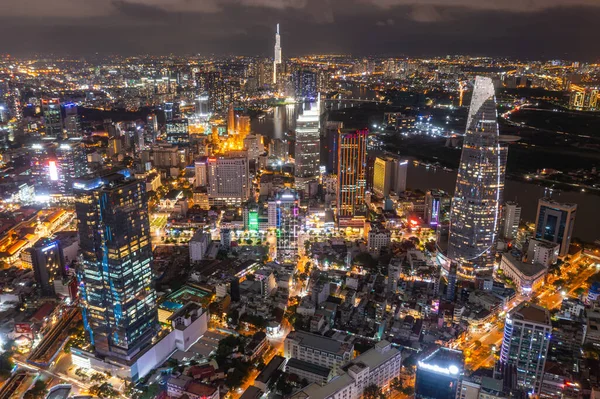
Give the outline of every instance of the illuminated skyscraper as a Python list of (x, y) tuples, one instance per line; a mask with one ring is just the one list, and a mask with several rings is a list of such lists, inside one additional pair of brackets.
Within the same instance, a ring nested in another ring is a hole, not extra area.
[(227, 95), (226, 84), (221, 72), (215, 71), (210, 71), (208, 72), (201, 72), (197, 73), (198, 87), (199, 92), (208, 94), (209, 113), (217, 112), (226, 109), (227, 103)]
[(552, 332), (552, 324), (549, 312), (546, 308), (527, 302), (523, 302), (508, 314), (505, 321), (503, 341), (499, 361), (516, 366), (517, 372), (517, 385), (531, 393), (539, 394), (541, 389), (550, 340)]
[(277, 66), (282, 63), (282, 53), (280, 39), (279, 28), (279, 24), (277, 24), (277, 28), (276, 32), (274, 50), (273, 75), (273, 84), (277, 83)]
[(209, 97), (207, 93), (203, 93), (203, 94), (197, 96), (195, 105), (196, 109), (196, 116), (200, 118), (204, 118), (208, 117), (209, 113)]
[(341, 218), (350, 218), (364, 211), (365, 205), (366, 173), (366, 152), (368, 133), (368, 129), (352, 131), (340, 131), (338, 141), (338, 187), (337, 206), (338, 216)]
[(59, 280), (66, 276), (65, 261), (63, 254), (61, 250), (59, 241), (51, 238), (43, 238), (36, 242), (35, 245), (27, 249), (23, 255), (23, 263), (33, 268), (35, 280), (43, 296), (55, 296), (54, 282), (55, 278)]
[(495, 96), (492, 80), (486, 77), (476, 77), (467, 124), (451, 212), (448, 257), (459, 264), (460, 272), (469, 275), (491, 272), (493, 268), (495, 245), (504, 185), (506, 157), (507, 153), (506, 148), (500, 145)]
[(560, 245), (560, 256), (564, 256), (568, 254), (572, 237), (574, 224), (577, 208), (577, 204), (564, 203), (560, 203), (549, 198), (541, 198), (538, 202), (538, 207), (536, 220), (535, 235), (535, 239), (543, 239)]
[(78, 114), (78, 108), (76, 104), (70, 103), (65, 105), (65, 121), (64, 119), (65, 126), (65, 130), (68, 137), (80, 137), (82, 132), (81, 126), (81, 122), (80, 118)]
[(59, 98), (54, 98), (50, 99), (42, 99), (42, 111), (44, 120), (45, 130), (46, 136), (50, 137), (61, 138), (63, 137), (63, 121), (60, 102)]
[(521, 212), (521, 208), (516, 202), (509, 201), (504, 204), (503, 215), (504, 222), (502, 230), (502, 236), (507, 239), (512, 239), (516, 238), (517, 233), (520, 222)]
[(302, 114), (298, 116), (296, 127), (295, 160), (295, 177), (303, 180), (315, 178), (319, 175), (320, 155), (320, 112), (319, 101), (315, 103), (307, 104)]
[(73, 181), (87, 174), (88, 172), (87, 156), (83, 147), (79, 140), (69, 140), (69, 142), (64, 142), (59, 145), (55, 151), (57, 162), (57, 174), (59, 191), (64, 194), (69, 194), (73, 192)]
[(78, 276), (84, 325), (97, 354), (130, 361), (157, 334), (157, 319), (156, 294), (152, 284), (151, 264), (153, 260), (145, 182), (131, 178), (128, 169), (117, 172), (109, 171), (75, 180), (74, 189), (77, 195), (76, 208), (80, 241), (80, 252)]
[(274, 221), (276, 227), (277, 247), (277, 259), (281, 262), (295, 262), (298, 251), (298, 233), (300, 228), (299, 219), (299, 201), (297, 193), (292, 190), (286, 190), (277, 194), (274, 200), (269, 202), (269, 213)]

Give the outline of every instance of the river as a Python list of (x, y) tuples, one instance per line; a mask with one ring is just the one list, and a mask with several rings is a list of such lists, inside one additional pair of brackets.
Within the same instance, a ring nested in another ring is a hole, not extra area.
[[(301, 110), (302, 104), (290, 104), (275, 107), (272, 113), (266, 114), (264, 119), (253, 119), (251, 122), (251, 129), (255, 132), (274, 139), (284, 139), (286, 132), (295, 129), (297, 117)], [(352, 91), (346, 95), (341, 97), (345, 97), (367, 99), (375, 99), (376, 94), (374, 90), (369, 89), (362, 85), (352, 84), (354, 85), (348, 85), (347, 90)], [(331, 110), (338, 110), (344, 108), (350, 108), (354, 105), (348, 102), (338, 101), (332, 101), (327, 103)]]
[[(600, 214), (597, 210), (600, 203), (600, 196), (577, 192), (563, 191), (553, 191), (550, 196), (558, 202), (574, 203), (578, 205), (574, 228), (574, 236), (586, 241), (592, 241), (600, 239)], [(510, 180), (505, 182), (504, 201), (516, 201), (522, 208), (521, 217), (523, 221), (534, 222), (536, 216), (538, 200), (546, 195), (550, 194), (550, 190), (539, 185)], [(450, 193), (454, 193), (457, 171), (448, 172), (440, 168), (427, 168), (421, 165), (416, 166), (410, 162), (407, 177), (407, 187), (413, 189), (419, 189), (423, 191), (434, 188), (441, 189)]]
[[(567, 192), (554, 191), (551, 196), (558, 201), (578, 204), (578, 209), (574, 229), (574, 236), (586, 241), (592, 241), (600, 239), (600, 214), (598, 210), (600, 202), (600, 196), (577, 192)], [(254, 132), (273, 138), (284, 139), (286, 131), (295, 129), (296, 119), (301, 105), (287, 105), (275, 107), (273, 113), (268, 115), (262, 120), (252, 120), (251, 125)], [(536, 184), (507, 180), (505, 186), (504, 199), (518, 202), (522, 208), (522, 220), (533, 222), (536, 216), (538, 200), (549, 193), (548, 189)], [(456, 171), (451, 172), (445, 171), (440, 168), (435, 169), (422, 166), (415, 166), (411, 163), (409, 168), (407, 186), (412, 189), (419, 189), (425, 191), (432, 188), (437, 188), (453, 194), (456, 178)], [(337, 108), (351, 105), (335, 102), (333, 106)], [(358, 88), (358, 93), (365, 97), (365, 93)]]

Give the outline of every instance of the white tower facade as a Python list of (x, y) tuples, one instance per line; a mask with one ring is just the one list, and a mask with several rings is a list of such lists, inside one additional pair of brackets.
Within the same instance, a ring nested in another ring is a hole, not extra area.
[(276, 32), (274, 50), (274, 54), (273, 77), (273, 84), (277, 83), (277, 65), (281, 64), (282, 62), (282, 54), (279, 29), (279, 24), (277, 24), (277, 28)]

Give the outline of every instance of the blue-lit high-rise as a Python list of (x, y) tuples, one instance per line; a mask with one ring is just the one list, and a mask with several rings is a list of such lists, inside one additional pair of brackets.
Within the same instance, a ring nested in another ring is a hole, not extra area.
[(507, 148), (500, 145), (494, 87), (491, 78), (477, 76), (469, 111), (466, 130), (451, 211), (448, 257), (458, 263), (460, 272), (467, 275), (492, 273), (495, 253), (495, 245), (504, 185)]
[(538, 206), (535, 231), (535, 238), (547, 240), (560, 245), (559, 255), (564, 256), (568, 254), (572, 237), (574, 224), (577, 208), (577, 204), (563, 203), (547, 198), (541, 198), (538, 202)]
[(155, 336), (157, 329), (156, 295), (152, 285), (152, 252), (145, 182), (131, 178), (126, 170), (117, 172), (113, 171), (77, 179), (73, 185), (77, 196), (76, 209), (80, 242), (80, 264), (78, 272), (84, 325), (97, 354), (130, 361)]

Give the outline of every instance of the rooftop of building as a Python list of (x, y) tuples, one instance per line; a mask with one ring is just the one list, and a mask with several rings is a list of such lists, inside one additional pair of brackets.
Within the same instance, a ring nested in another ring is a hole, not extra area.
[(456, 374), (463, 370), (464, 364), (464, 356), (462, 351), (460, 351), (443, 347), (439, 347), (426, 357), (419, 361), (419, 367), (424, 367), (426, 368), (431, 367), (451, 370), (450, 367), (453, 366), (457, 367), (459, 371)]
[(300, 370), (321, 376), (322, 377), (327, 378), (331, 372), (329, 368), (322, 366), (310, 363), (296, 358), (290, 358), (285, 366), (291, 368)]
[(504, 388), (504, 384), (502, 379), (496, 379), (488, 377), (482, 377), (481, 384), (481, 388), (486, 391), (489, 392), (498, 392), (498, 393), (502, 392)]
[(551, 241), (539, 238), (531, 238), (530, 241), (530, 245), (531, 243), (531, 242), (535, 241), (537, 246), (540, 246), (546, 248), (552, 249), (557, 247), (561, 245), (559, 243), (555, 243)]
[(188, 376), (182, 375), (178, 377), (173, 376), (169, 378), (168, 383), (169, 385), (177, 387), (183, 389), (192, 381), (192, 378)]
[(281, 366), (285, 362), (285, 358), (281, 356), (274, 356), (271, 360), (266, 366), (259, 374), (256, 378), (256, 381), (261, 382), (267, 384), (274, 374)]
[(211, 397), (215, 392), (217, 388), (209, 385), (203, 384), (195, 381), (191, 381), (185, 390), (187, 392), (198, 396), (199, 397)]
[(107, 186), (114, 188), (119, 185), (128, 184), (132, 181), (130, 169), (116, 168), (108, 168), (82, 177), (74, 180), (73, 184), (73, 188), (78, 191), (88, 191)]
[(348, 343), (339, 341), (319, 335), (302, 331), (293, 331), (288, 334), (287, 339), (298, 341), (300, 345), (326, 352), (341, 355), (352, 350), (352, 345)]
[(258, 388), (254, 386), (249, 386), (243, 393), (240, 398), (241, 399), (256, 399), (260, 398), (263, 394), (263, 391)]
[(360, 364), (368, 367), (372, 370), (378, 367), (399, 354), (400, 352), (397, 348), (393, 347), (389, 341), (383, 340), (375, 344), (375, 347), (363, 353), (354, 359), (350, 364), (355, 365)]
[[(187, 302), (184, 306), (175, 311), (168, 319), (168, 321), (172, 321), (178, 318), (182, 317), (186, 318), (190, 318), (192, 322), (196, 320), (205, 312), (200, 304), (193, 302)], [(180, 330), (185, 330), (187, 326), (178, 324), (174, 327)]]
[(544, 265), (537, 263), (527, 263), (523, 262), (515, 257), (509, 253), (505, 253), (501, 255), (507, 258), (514, 267), (520, 272), (524, 275), (528, 277), (535, 276), (542, 272), (548, 270)]
[(539, 204), (548, 206), (563, 210), (574, 210), (577, 208), (577, 204), (571, 203), (565, 203), (557, 201), (551, 198), (546, 197), (539, 199)]
[(343, 389), (353, 382), (353, 378), (349, 374), (345, 373), (334, 378), (325, 385), (322, 386), (318, 384), (314, 383), (307, 386), (306, 387), (290, 396), (290, 399), (304, 399), (308, 398), (313, 399), (323, 399), (332, 397), (336, 393)]
[(518, 306), (510, 312), (510, 316), (515, 319), (527, 322), (542, 324), (550, 326), (551, 324), (549, 311), (547, 309), (529, 302), (523, 302)]

